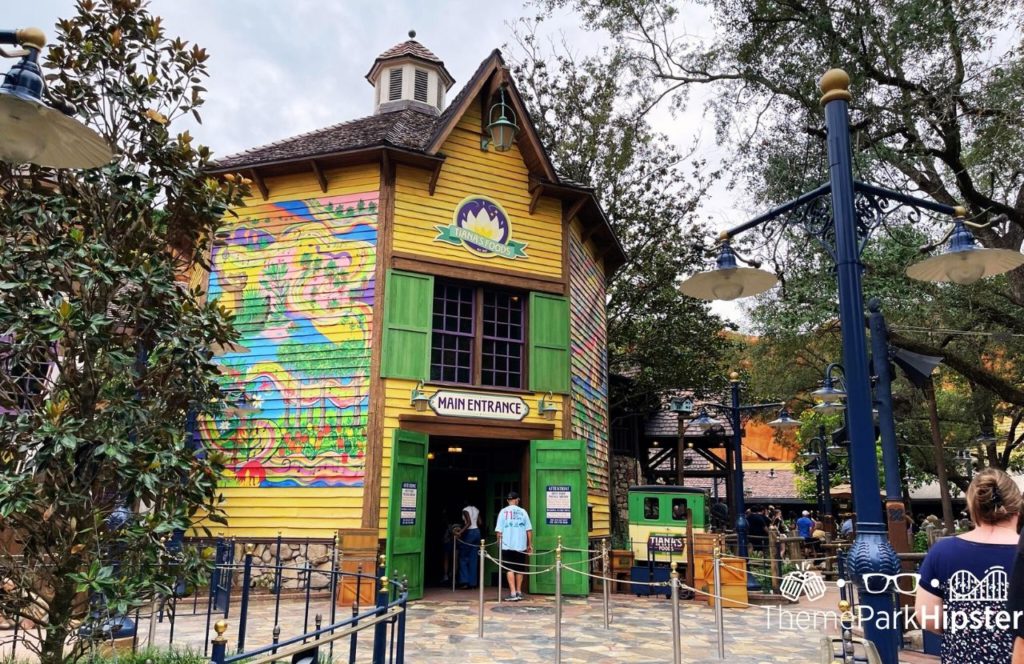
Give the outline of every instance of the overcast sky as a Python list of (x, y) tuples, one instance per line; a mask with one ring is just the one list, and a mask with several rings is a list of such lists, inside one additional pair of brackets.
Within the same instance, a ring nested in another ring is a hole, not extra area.
[[(466, 0), (151, 0), (151, 11), (164, 17), (167, 33), (204, 46), (210, 54), (206, 101), (202, 109), (203, 125), (189, 128), (193, 135), (220, 156), (372, 113), (372, 88), (364, 78), (377, 54), (406, 39), (409, 29), (416, 29), (417, 39), (441, 58), (457, 82), (448, 95), (452, 98), (491, 50), (509, 42), (509, 26), (520, 17), (536, 14), (516, 0), (498, 4)], [(684, 148), (699, 139), (701, 154), (714, 165), (727, 156), (715, 143), (711, 123), (704, 119), (701, 101), (697, 98), (686, 113), (672, 117), (666, 110), (653, 115), (655, 126)], [(2, 29), (40, 26), (52, 40), (56, 19), (74, 15), (74, 0), (34, 0), (27, 2), (4, 2)], [(719, 189), (707, 200), (700, 213), (719, 228), (743, 221), (752, 210), (738, 207), (735, 195)], [(546, 25), (549, 30), (560, 30), (585, 54), (595, 45), (594, 34), (580, 32), (571, 13), (563, 13)], [(711, 29), (705, 16), (694, 14), (685, 18), (688, 34), (701, 34)], [(744, 317), (735, 303), (716, 303), (713, 309), (738, 322)]]

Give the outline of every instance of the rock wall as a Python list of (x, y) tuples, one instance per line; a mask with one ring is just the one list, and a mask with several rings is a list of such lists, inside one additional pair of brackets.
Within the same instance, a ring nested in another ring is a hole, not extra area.
[[(325, 543), (308, 543), (304, 541), (292, 541), (282, 540), (280, 544), (281, 587), (283, 591), (305, 589), (307, 580), (312, 591), (328, 590), (331, 584), (331, 572), (334, 561), (333, 545)], [(270, 591), (274, 588), (278, 562), (278, 543), (274, 541), (253, 543), (253, 558), (251, 574), (252, 589)], [(240, 591), (243, 578), (246, 553), (246, 542), (236, 541), (234, 545), (234, 568), (232, 586)]]
[(613, 498), (613, 525), (616, 531), (626, 533), (628, 525), (628, 488), (639, 484), (640, 478), (640, 469), (638, 461), (630, 456), (614, 455), (613, 460), (612, 494)]

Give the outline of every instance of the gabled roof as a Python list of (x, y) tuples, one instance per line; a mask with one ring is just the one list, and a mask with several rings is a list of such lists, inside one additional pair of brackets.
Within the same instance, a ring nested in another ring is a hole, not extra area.
[[(471, 104), (483, 93), (489, 97), (500, 89), (505, 89), (506, 100), (519, 118), (520, 133), (517, 139), (519, 150), (531, 174), (531, 193), (548, 195), (562, 200), (565, 208), (599, 231), (591, 236), (603, 243), (606, 278), (626, 262), (625, 254), (591, 188), (563, 177), (557, 173), (541, 141), (525, 103), (510, 75), (500, 51), (496, 48), (481, 64), (463, 88), (440, 115), (433, 115), (410, 108), (352, 120), (277, 141), (222, 158), (214, 162), (210, 172), (221, 173), (248, 170), (263, 190), (258, 172), (266, 170), (279, 174), (285, 169), (303, 170), (313, 165), (314, 171), (337, 160), (350, 159), (354, 154), (385, 150), (402, 150), (406, 158), (439, 163), (446, 157), (439, 151)], [(384, 59), (399, 57), (414, 57), (442, 65), (438, 57), (413, 39), (387, 50), (378, 57), (375, 67)]]

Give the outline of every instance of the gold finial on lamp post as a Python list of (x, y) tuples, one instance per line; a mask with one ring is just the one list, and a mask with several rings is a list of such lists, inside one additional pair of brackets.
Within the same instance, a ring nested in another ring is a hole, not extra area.
[(45, 34), (40, 28), (34, 27), (29, 27), (16, 30), (16, 35), (20, 46), (34, 48), (40, 51), (46, 44), (46, 39)]
[(820, 101), (823, 106), (832, 101), (839, 100), (851, 101), (852, 97), (849, 91), (850, 81), (850, 77), (843, 69), (833, 68), (824, 73), (819, 81), (819, 88), (823, 94)]

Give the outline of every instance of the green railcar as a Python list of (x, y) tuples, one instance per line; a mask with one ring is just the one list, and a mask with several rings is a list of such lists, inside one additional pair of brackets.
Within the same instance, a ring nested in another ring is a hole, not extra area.
[(708, 510), (708, 497), (704, 490), (696, 488), (662, 485), (630, 486), (628, 493), (629, 533), (636, 566), (649, 562), (685, 559), (685, 536), (688, 525), (695, 534), (706, 532), (709, 521)]

